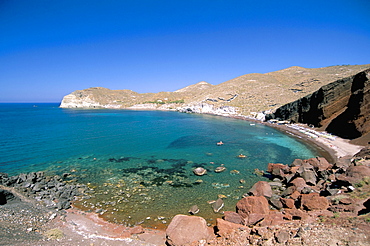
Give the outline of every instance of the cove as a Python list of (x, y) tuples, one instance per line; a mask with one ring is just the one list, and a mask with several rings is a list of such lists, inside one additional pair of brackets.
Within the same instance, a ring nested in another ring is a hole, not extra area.
[[(43, 171), (53, 175), (68, 175), (68, 178), (88, 185), (91, 190), (90, 194), (74, 204), (81, 209), (100, 213), (102, 217), (110, 221), (127, 225), (142, 224), (149, 227), (165, 226), (175, 214), (186, 214), (191, 206), (197, 205), (200, 211), (198, 215), (203, 217), (211, 224), (223, 214), (213, 212), (210, 202), (221, 196), (225, 203), (224, 210), (233, 210), (236, 202), (257, 181), (264, 178), (253, 174), (256, 168), (264, 170), (269, 162), (289, 164), (296, 158), (305, 159), (317, 156), (318, 152), (310, 146), (271, 127), (242, 120), (217, 116), (189, 114), (164, 111), (154, 111), (62, 109), (56, 104), (0, 104), (1, 127), (0, 144), (0, 172), (18, 174), (22, 172)], [(208, 173), (203, 176), (195, 176), (192, 171), (195, 167), (204, 167)], [(225, 167), (225, 171), (218, 173), (213, 171), (221, 165)], [(218, 146), (218, 141), (223, 141), (224, 145)], [(237, 158), (241, 153), (246, 158)]]

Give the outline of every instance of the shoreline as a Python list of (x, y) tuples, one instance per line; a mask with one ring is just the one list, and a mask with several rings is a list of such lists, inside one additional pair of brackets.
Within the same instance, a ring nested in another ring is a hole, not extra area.
[[(99, 217), (96, 213), (88, 212), (78, 209), (73, 206), (71, 210), (65, 210), (66, 213), (62, 216), (51, 220), (49, 226), (56, 226), (64, 232), (65, 238), (57, 241), (66, 243), (72, 240), (75, 242), (87, 243), (88, 242), (101, 244), (109, 242), (109, 245), (161, 245), (165, 240), (165, 229), (142, 228), (138, 227), (136, 229), (109, 222)], [(334, 164), (340, 157), (350, 156), (350, 158), (364, 147), (362, 146), (349, 143), (349, 141), (335, 136), (329, 137), (324, 137), (324, 135), (317, 134), (317, 138), (307, 133), (311, 131), (319, 133), (324, 133), (316, 129), (310, 128), (306, 125), (296, 124), (279, 125), (261, 121), (243, 116), (223, 115), (216, 115), (219, 116), (233, 118), (251, 122), (258, 124), (262, 124), (276, 129), (297, 139), (318, 150), (320, 156), (325, 157), (329, 162)], [(306, 130), (306, 134), (293, 126), (299, 126)], [(103, 229), (109, 229), (113, 230), (111, 232)], [(50, 245), (46, 243), (44, 245)]]

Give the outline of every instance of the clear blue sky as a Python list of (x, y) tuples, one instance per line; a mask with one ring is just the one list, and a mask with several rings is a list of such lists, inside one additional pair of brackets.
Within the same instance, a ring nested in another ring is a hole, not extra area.
[(309, 68), (348, 64), (370, 64), (370, 1), (366, 0), (314, 0), (306, 1), (206, 0), (84, 0), (0, 0), (0, 102), (59, 102), (63, 96), (76, 90), (99, 86), (114, 89), (130, 89), (141, 93), (146, 92), (173, 91), (201, 81), (217, 84), (247, 73), (264, 73), (282, 69), (292, 66), (301, 66)]

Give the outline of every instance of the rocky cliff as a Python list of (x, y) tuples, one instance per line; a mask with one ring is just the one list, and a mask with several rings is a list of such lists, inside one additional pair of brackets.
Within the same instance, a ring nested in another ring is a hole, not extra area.
[(334, 81), (321, 87), (317, 90), (299, 99), (284, 105), (276, 109), (274, 113), (267, 115), (267, 119), (275, 118), (281, 120), (287, 120), (312, 125), (316, 127), (320, 127), (333, 134), (348, 139), (354, 139), (366, 135), (370, 130), (370, 69), (367, 69), (354, 75)]
[(264, 74), (248, 74), (238, 77), (217, 85), (213, 85), (203, 81), (186, 87), (173, 92), (145, 93), (140, 94), (130, 90), (111, 90), (101, 87), (97, 87), (76, 91), (64, 97), (60, 107), (65, 108), (118, 108), (172, 110), (191, 113), (206, 113), (222, 115), (237, 115), (258, 117), (260, 119), (277, 119), (310, 124), (322, 128), (339, 136), (352, 139), (364, 135), (370, 131), (369, 114), (369, 78), (370, 64), (366, 65), (353, 65), (335, 66), (311, 69), (296, 66), (281, 70)]

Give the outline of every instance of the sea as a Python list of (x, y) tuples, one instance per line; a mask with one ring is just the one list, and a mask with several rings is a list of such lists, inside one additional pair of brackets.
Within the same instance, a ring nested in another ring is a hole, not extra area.
[[(22, 173), (42, 171), (49, 175), (59, 175), (68, 177), (70, 182), (77, 182), (87, 185), (89, 194), (75, 201), (74, 206), (84, 210), (99, 213), (101, 217), (109, 221), (129, 226), (140, 225), (155, 228), (165, 227), (175, 214), (188, 214), (189, 208), (196, 204), (199, 209), (198, 215), (204, 217), (209, 224), (214, 224), (216, 218), (222, 217), (222, 211), (234, 211), (236, 202), (244, 196), (255, 182), (268, 179), (257, 174), (254, 169), (266, 170), (268, 163), (278, 163), (289, 164), (295, 159), (305, 159), (317, 156), (319, 151), (301, 140), (271, 127), (254, 122), (226, 117), (198, 114), (190, 114), (168, 111), (146, 111), (103, 109), (69, 109), (59, 108), (59, 103), (0, 103), (0, 172), (16, 175)], [(212, 208), (213, 201), (222, 197), (225, 207), (216, 214)], [(192, 170), (198, 167), (208, 170), (204, 176), (196, 176)], [(217, 173), (213, 170), (221, 166), (226, 168), (223, 172)], [(216, 145), (221, 140), (224, 145)]]

